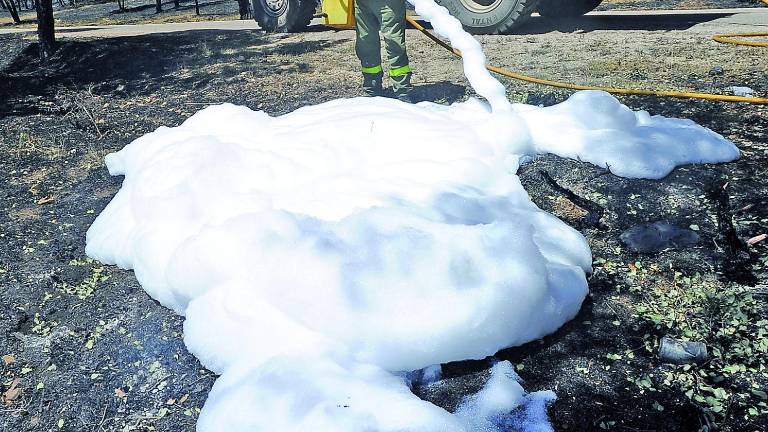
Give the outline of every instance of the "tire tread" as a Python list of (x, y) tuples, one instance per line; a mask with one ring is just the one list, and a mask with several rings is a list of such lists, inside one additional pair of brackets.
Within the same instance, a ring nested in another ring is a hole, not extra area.
[(299, 2), (298, 14), (297, 14), (293, 28), (286, 31), (290, 32), (296, 32), (304, 30), (310, 23), (316, 12), (319, 0), (298, 0)]
[(257, 1), (252, 0), (251, 3), (253, 10), (253, 17), (262, 29), (268, 32), (280, 32), (287, 33), (303, 31), (310, 23), (316, 11), (319, 0), (288, 0), (289, 2), (285, 24), (281, 26), (276, 25), (273, 18), (260, 11), (257, 11)]
[(504, 34), (509, 33), (516, 27), (524, 23), (530, 19), (531, 15), (537, 8), (541, 0), (527, 0), (519, 3), (519, 7), (517, 13), (510, 14), (506, 21), (499, 24), (495, 30), (491, 34)]

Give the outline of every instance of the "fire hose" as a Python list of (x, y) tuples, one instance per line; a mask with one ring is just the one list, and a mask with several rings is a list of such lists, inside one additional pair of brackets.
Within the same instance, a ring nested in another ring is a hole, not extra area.
[[(573, 90), (600, 90), (613, 94), (654, 96), (661, 97), (711, 100), (727, 102), (741, 102), (753, 104), (768, 104), (768, 98), (715, 94), (711, 93), (676, 91), (622, 88), (576, 84), (559, 81), (543, 79), (526, 75), (491, 65), (486, 65), (487, 69), (492, 72), (513, 79), (540, 85)], [(761, 42), (745, 41), (733, 38), (740, 37), (751, 37), (768, 36), (768, 33), (736, 33), (734, 34), (719, 34), (712, 37), (716, 41), (722, 43), (763, 47), (768, 46), (768, 42)], [(431, 33), (417, 21), (408, 15), (405, 19), (417, 30), (439, 45), (458, 57), (462, 57), (461, 52)], [(768, 0), (760, 0), (767, 4)]]
[[(751, 33), (743, 33), (721, 34), (714, 35), (712, 39), (719, 43), (759, 47), (768, 47), (768, 42), (764, 41), (751, 41), (740, 39), (743, 38), (768, 37), (768, 33), (753, 32)], [(760, 0), (767, 5), (768, 5), (768, 0)]]

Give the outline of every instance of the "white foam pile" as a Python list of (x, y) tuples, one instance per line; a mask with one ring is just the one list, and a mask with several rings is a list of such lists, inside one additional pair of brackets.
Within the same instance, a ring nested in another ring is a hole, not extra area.
[[(469, 43), (460, 47), (472, 63), (465, 70), (496, 110), (475, 99), (448, 107), (429, 103), (411, 105), (388, 99), (346, 99), (303, 108), (279, 117), (228, 104), (206, 108), (173, 129), (162, 127), (106, 157), (110, 174), (125, 176), (122, 188), (87, 232), (87, 255), (133, 271), (147, 293), (185, 317), (185, 343), (206, 367), (220, 374), (199, 419), (198, 431), (443, 431), (548, 430), (545, 405), (555, 397), (550, 393), (525, 394), (509, 362), (497, 363), (485, 388), (452, 414), (413, 395), (402, 373), (429, 367), (422, 375), (434, 380), (440, 373), (433, 365), (463, 359), (478, 359), (551, 333), (576, 314), (588, 290), (585, 275), (590, 269), (592, 255), (582, 235), (532, 203), (515, 175), (521, 155), (550, 152), (610, 167), (613, 173), (634, 177), (661, 178), (678, 164), (727, 161), (739, 157), (735, 146), (717, 134), (688, 121), (662, 118), (630, 110), (605, 92), (581, 92), (560, 105), (544, 108), (498, 102), (497, 85), (481, 86), (481, 50)], [(431, 0), (417, 0), (417, 10), (452, 40), (468, 39), (446, 16)]]

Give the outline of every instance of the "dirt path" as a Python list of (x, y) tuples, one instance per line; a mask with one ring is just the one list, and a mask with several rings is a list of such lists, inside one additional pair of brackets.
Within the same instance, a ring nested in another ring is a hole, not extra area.
[[(50, 67), (40, 70), (32, 40), (21, 33), (0, 35), (0, 300), (0, 393), (0, 430), (29, 431), (53, 430), (190, 431), (214, 379), (183, 347), (181, 318), (153, 302), (139, 286), (133, 273), (86, 260), (83, 252), (85, 230), (118, 189), (121, 179), (108, 176), (101, 157), (159, 126), (173, 126), (208, 104), (232, 102), (278, 115), (306, 105), (360, 94), (358, 65), (353, 50), (353, 32), (314, 28), (309, 33), (269, 35), (253, 30), (191, 30), (123, 37), (83, 37), (83, 32), (65, 34)], [(727, 431), (764, 431), (768, 425), (768, 408), (763, 393), (768, 384), (768, 336), (765, 331), (768, 240), (749, 246), (744, 242), (768, 230), (768, 109), (757, 106), (628, 96), (621, 101), (654, 114), (690, 118), (732, 139), (744, 152), (741, 160), (724, 165), (682, 167), (661, 181), (628, 180), (580, 162), (547, 155), (522, 167), (521, 178), (535, 203), (583, 232), (593, 249), (595, 272), (590, 281), (591, 294), (577, 319), (543, 341), (499, 353), (498, 357), (514, 361), (529, 390), (554, 389), (560, 398), (550, 411), (557, 430), (644, 430), (693, 431), (712, 423)], [(593, 84), (730, 92), (730, 86), (750, 86), (759, 95), (768, 96), (768, 56), (760, 49), (724, 46), (709, 40), (711, 32), (762, 29), (768, 20), (764, 11), (665, 16), (600, 14), (554, 27), (537, 18), (519, 35), (479, 37), (491, 62), (524, 73)], [(458, 62), (413, 31), (408, 36), (418, 97), (446, 104), (472, 96)], [(671, 247), (650, 253), (634, 253), (619, 238), (630, 227), (662, 219), (697, 233), (701, 240), (693, 247)], [(445, 381), (417, 392), (449, 409), (481, 382), (490, 361), (446, 364)], [(659, 339), (664, 334), (706, 340), (715, 358), (704, 366), (687, 368), (662, 364), (654, 353)], [(516, 101), (548, 105), (563, 100), (569, 93), (505, 80), (509, 95)]]
[[(60, 26), (56, 28), (57, 37), (64, 38), (118, 37), (177, 32), (203, 30), (255, 30), (260, 29), (254, 20), (225, 20), (223, 21), (208, 21), (173, 23), (151, 24), (138, 24), (91, 26), (74, 26), (70, 27)], [(0, 28), (0, 34), (11, 34), (15, 33), (34, 34), (35, 29), (27, 28)]]
[[(768, 9), (734, 8), (716, 8), (710, 9), (675, 10), (652, 10), (636, 11), (616, 10), (592, 12), (585, 17), (573, 21), (569, 24), (585, 31), (594, 30), (612, 30), (654, 28), (685, 29), (692, 25), (706, 25), (707, 31), (718, 33), (733, 31), (734, 26), (744, 27), (738, 31), (757, 31), (768, 24)], [(68, 38), (116, 37), (203, 30), (259, 30), (258, 24), (251, 20), (225, 20), (223, 21), (210, 21), (152, 24), (145, 24), (57, 27), (57, 37)], [(535, 15), (531, 23), (517, 33), (540, 32), (545, 29), (556, 30), (548, 25), (540, 18)], [(36, 31), (31, 28), (0, 28), (0, 34), (26, 33), (32, 34)], [(316, 18), (311, 24), (318, 31), (322, 20)]]

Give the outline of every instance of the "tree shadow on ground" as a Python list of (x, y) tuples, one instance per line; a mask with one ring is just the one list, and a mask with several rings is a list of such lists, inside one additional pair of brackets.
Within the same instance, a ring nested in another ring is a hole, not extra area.
[(322, 24), (311, 24), (299, 31), (302, 33), (310, 33), (329, 32), (327, 31), (335, 32), (348, 31), (344, 29), (335, 29), (331, 27), (328, 27)]
[(412, 93), (413, 102), (428, 101), (439, 103), (451, 104), (459, 101), (463, 99), (466, 93), (466, 87), (447, 81), (438, 82), (415, 86)]
[[(511, 33), (523, 35), (528, 34), (543, 34), (556, 31), (563, 32), (572, 32), (577, 31), (584, 32), (614, 30), (636, 30), (661, 31), (686, 30), (696, 25), (709, 22), (718, 19), (733, 16), (733, 13), (712, 12), (700, 13), (687, 13), (663, 15), (633, 14), (629, 11), (627, 14), (617, 15), (590, 15), (569, 19), (555, 19), (533, 16), (524, 24), (515, 28)], [(419, 20), (419, 23), (427, 29), (434, 29), (428, 21)]]
[(706, 13), (692, 13), (661, 15), (633, 14), (629, 13), (620, 15), (587, 15), (579, 18), (557, 20), (536, 16), (532, 17), (528, 22), (514, 30), (514, 34), (542, 34), (555, 31), (566, 32), (578, 31), (583, 32), (614, 30), (634, 30), (661, 31), (686, 30), (696, 25), (716, 20), (721, 18), (733, 16), (733, 13), (708, 12)]
[[(228, 79), (246, 71), (259, 75), (284, 73), (292, 61), (274, 57), (315, 52), (342, 42), (336, 41), (311, 41), (293, 42), (283, 41), (288, 35), (267, 35), (254, 31), (193, 30), (181, 32), (89, 40), (64, 40), (59, 43), (57, 51), (47, 66), (39, 62), (37, 44), (30, 44), (0, 72), (0, 114), (27, 112), (19, 101), (33, 96), (46, 98), (51, 96), (57, 88), (86, 89), (97, 94), (110, 93), (119, 88), (121, 92), (137, 95), (149, 95), (161, 88), (168, 90), (176, 87), (185, 91), (214, 79)], [(297, 69), (306, 69), (306, 65), (296, 64)]]

